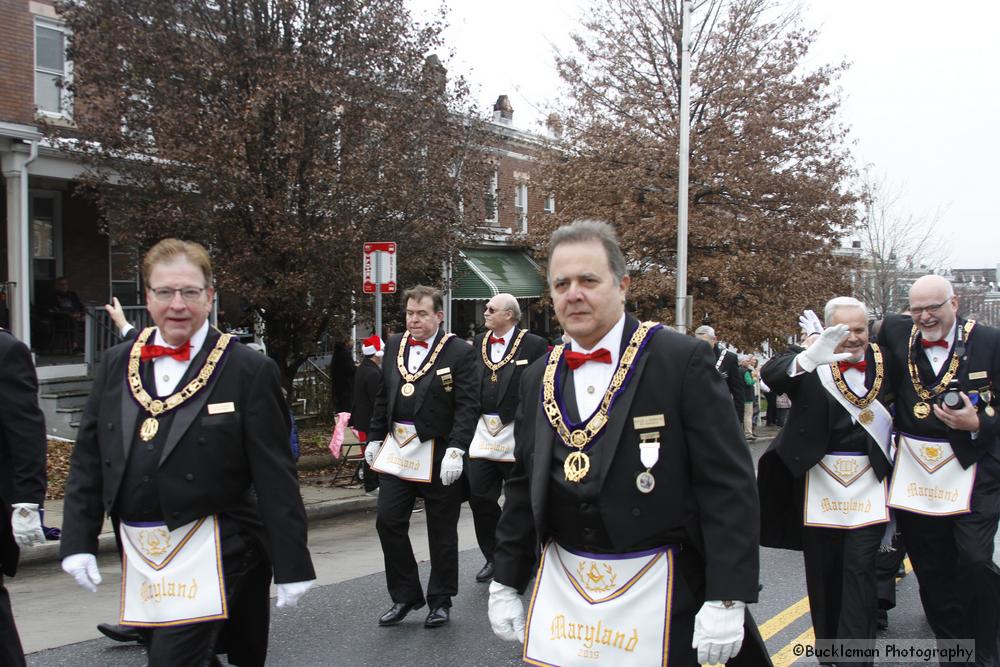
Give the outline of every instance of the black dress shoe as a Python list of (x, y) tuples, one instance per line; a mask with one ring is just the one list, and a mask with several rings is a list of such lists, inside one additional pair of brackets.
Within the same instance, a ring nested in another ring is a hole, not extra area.
[(476, 582), (483, 583), (492, 579), (494, 575), (494, 563), (488, 560), (475, 577)]
[(450, 615), (450, 611), (448, 607), (436, 607), (438, 608), (431, 609), (425, 620), (424, 628), (435, 628), (445, 626), (449, 621)]
[(115, 641), (122, 642), (135, 642), (142, 643), (142, 638), (139, 632), (135, 627), (113, 624), (102, 623), (97, 625), (98, 630), (107, 637)]
[(403, 620), (411, 610), (418, 609), (424, 606), (424, 601), (413, 603), (395, 603), (389, 610), (379, 617), (378, 622), (379, 626), (389, 626), (397, 624)]

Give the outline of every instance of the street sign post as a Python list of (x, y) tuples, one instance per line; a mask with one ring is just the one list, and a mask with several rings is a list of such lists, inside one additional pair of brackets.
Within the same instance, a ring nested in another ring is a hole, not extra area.
[(363, 293), (375, 295), (375, 319), (374, 328), (377, 335), (382, 337), (382, 293), (396, 293), (396, 262), (397, 248), (395, 242), (365, 242), (363, 250)]

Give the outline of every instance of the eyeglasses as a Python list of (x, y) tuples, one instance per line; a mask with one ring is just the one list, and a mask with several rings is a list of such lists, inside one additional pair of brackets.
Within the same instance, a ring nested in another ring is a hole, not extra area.
[(488, 314), (493, 314), (499, 312), (510, 310), (505, 308), (503, 309), (494, 308), (494, 307), (487, 305), (485, 308), (485, 312)]
[(932, 316), (936, 315), (939, 310), (946, 304), (950, 302), (952, 298), (950, 298), (938, 304), (922, 307), (911, 307), (910, 310), (911, 317), (915, 319), (920, 317), (925, 312)]
[(197, 303), (207, 288), (201, 287), (186, 287), (184, 288), (151, 288), (148, 290), (152, 293), (154, 300), (160, 303), (169, 303), (173, 300), (175, 293), (179, 293), (184, 301), (188, 303)]

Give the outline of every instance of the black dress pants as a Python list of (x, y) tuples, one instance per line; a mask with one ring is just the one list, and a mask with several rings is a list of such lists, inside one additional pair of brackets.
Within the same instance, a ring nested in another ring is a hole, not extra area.
[[(433, 467), (432, 483), (409, 482), (388, 474), (381, 473), (376, 525), (383, 551), (388, 591), (394, 603), (418, 603), (426, 601), (431, 608), (451, 607), (451, 598), (458, 593), (458, 536), (457, 527), (462, 501), (462, 485), (459, 480), (448, 486), (443, 486), (438, 475), (440, 460)], [(431, 565), (431, 571), (425, 598), (419, 578), (418, 569), (408, 534), (412, 509), (417, 497), (423, 497), (426, 516)]]
[(8, 592), (3, 583), (3, 576), (0, 574), (0, 667), (22, 667), (26, 664), (21, 643), (17, 631)]
[(502, 462), (485, 459), (467, 459), (470, 490), (469, 504), (472, 511), (476, 538), (486, 562), (493, 562), (496, 542), (495, 530), (501, 514), (501, 509), (498, 501), (502, 490), (503, 483), (508, 477), (513, 467), (513, 463)]

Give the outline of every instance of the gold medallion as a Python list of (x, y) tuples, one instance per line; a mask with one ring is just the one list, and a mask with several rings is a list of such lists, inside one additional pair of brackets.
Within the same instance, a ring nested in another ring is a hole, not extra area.
[(407, 382), (402, 385), (401, 390), (401, 394), (405, 397), (409, 397), (413, 395), (415, 391), (415, 387), (413, 383)]
[(866, 408), (859, 413), (858, 420), (864, 427), (868, 425), (875, 419), (874, 414), (871, 409)]
[(497, 381), (497, 375), (495, 371), (494, 370), (491, 374), (491, 382), (496, 383)]
[(158, 420), (153, 417), (148, 417), (143, 422), (140, 429), (140, 437), (142, 441), (147, 442), (151, 441), (156, 435), (158, 431)]
[(987, 405), (987, 406), (984, 411), (988, 417), (994, 417), (996, 413), (995, 409), (991, 405)]
[(574, 451), (569, 454), (566, 459), (564, 465), (564, 473), (567, 481), (576, 483), (585, 478), (590, 468), (589, 456), (585, 453), (581, 451)]
[(921, 401), (916, 403), (913, 407), (913, 415), (919, 419), (924, 419), (928, 417), (931, 413), (931, 408), (929, 404), (925, 402)]
[(572, 446), (580, 448), (585, 446), (590, 440), (585, 430), (576, 430), (571, 433), (570, 439), (570, 443)]

